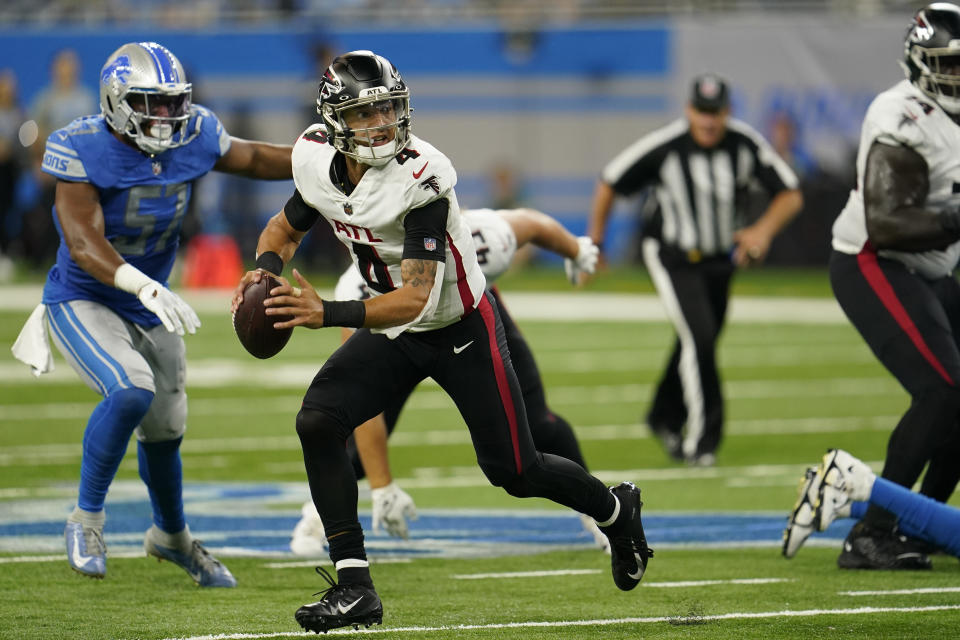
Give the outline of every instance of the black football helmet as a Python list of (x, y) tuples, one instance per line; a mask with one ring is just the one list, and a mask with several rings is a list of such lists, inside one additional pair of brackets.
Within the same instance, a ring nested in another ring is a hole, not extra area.
[[(337, 56), (326, 70), (320, 84), (317, 109), (329, 139), (335, 148), (359, 162), (375, 166), (383, 166), (405, 147), (409, 139), (412, 110), (409, 105), (409, 91), (396, 67), (387, 59), (367, 50), (357, 50)], [(394, 114), (394, 120), (366, 128), (350, 128), (344, 115), (364, 105)], [(393, 139), (379, 144), (370, 143), (374, 137), (390, 130), (394, 131)]]
[(928, 5), (916, 13), (906, 35), (903, 65), (910, 81), (950, 114), (960, 114), (960, 7), (948, 2), (936, 2)]

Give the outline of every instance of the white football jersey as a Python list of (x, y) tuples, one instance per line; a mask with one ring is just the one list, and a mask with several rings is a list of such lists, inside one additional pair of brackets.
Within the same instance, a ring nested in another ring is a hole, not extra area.
[(517, 239), (512, 227), (497, 211), (490, 209), (466, 209), (463, 213), (472, 234), (476, 250), (478, 263), (485, 277), (489, 288), (508, 269), (517, 250)]
[[(512, 227), (497, 211), (490, 209), (466, 209), (461, 211), (470, 228), (476, 249), (477, 261), (486, 279), (488, 287), (492, 286), (496, 279), (508, 269), (517, 249), (517, 239)], [(355, 265), (350, 265), (340, 277), (334, 290), (334, 299), (339, 301), (360, 300), (369, 298), (371, 294), (370, 289)]]
[[(838, 251), (854, 255), (859, 253), (867, 241), (863, 196), (863, 179), (868, 151), (875, 141), (893, 145), (904, 145), (916, 151), (925, 159), (929, 169), (929, 192), (925, 208), (937, 212), (960, 204), (960, 127), (939, 107), (906, 79), (874, 98), (864, 119), (857, 158), (857, 186), (851, 193), (846, 205), (833, 225), (833, 248)], [(960, 240), (943, 250), (912, 252), (881, 250), (878, 255), (902, 262), (908, 269), (929, 278), (937, 278), (952, 274), (960, 257)]]
[(369, 285), (371, 295), (376, 296), (402, 286), (401, 265), (405, 238), (404, 218), (408, 212), (442, 198), (449, 202), (445, 239), (424, 239), (425, 248), (430, 251), (430, 241), (446, 241), (445, 262), (438, 264), (437, 279), (430, 300), (419, 317), (406, 325), (379, 330), (392, 338), (404, 331), (424, 331), (437, 329), (454, 323), (480, 302), (486, 282), (478, 265), (470, 231), (460, 211), (454, 190), (456, 173), (448, 158), (427, 142), (414, 136), (396, 159), (381, 167), (370, 167), (348, 197), (330, 179), (330, 167), (336, 151), (327, 141), (321, 124), (317, 124), (307, 129), (294, 146), (292, 158), (294, 182), (305, 202), (320, 213), (332, 227), (336, 236), (348, 249), (356, 267)]

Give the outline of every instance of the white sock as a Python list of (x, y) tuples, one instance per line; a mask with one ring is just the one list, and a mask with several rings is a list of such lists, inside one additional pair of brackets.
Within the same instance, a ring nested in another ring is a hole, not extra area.
[(86, 527), (90, 528), (103, 529), (105, 521), (105, 510), (101, 510), (97, 512), (92, 512), (81, 509), (77, 505), (66, 521), (73, 523), (79, 523)]
[(609, 527), (615, 522), (619, 515), (621, 510), (620, 506), (620, 502), (616, 495), (611, 494), (615, 500), (615, 507), (611, 516), (607, 520), (603, 521), (597, 521), (597, 525), (600, 527)]
[(156, 543), (167, 548), (178, 549), (186, 551), (190, 549), (193, 538), (187, 525), (182, 531), (175, 533), (169, 533), (164, 531), (155, 525), (153, 525), (149, 533), (150, 538)]

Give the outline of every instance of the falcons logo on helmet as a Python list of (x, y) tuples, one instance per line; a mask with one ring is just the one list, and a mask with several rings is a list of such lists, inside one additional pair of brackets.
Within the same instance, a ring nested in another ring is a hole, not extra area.
[(321, 98), (327, 100), (331, 98), (331, 96), (338, 94), (342, 91), (344, 86), (342, 81), (333, 70), (332, 71), (332, 66), (326, 70), (322, 80), (322, 86), (320, 92)]

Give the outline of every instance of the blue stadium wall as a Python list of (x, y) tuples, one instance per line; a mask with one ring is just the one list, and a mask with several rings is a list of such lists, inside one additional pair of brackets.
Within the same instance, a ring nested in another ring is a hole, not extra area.
[[(181, 58), (195, 84), (196, 100), (214, 109), (233, 134), (289, 143), (312, 120), (318, 70), (313, 54), (321, 44), (333, 52), (371, 48), (394, 61), (413, 90), (415, 132), (450, 155), (459, 173), (458, 195), (463, 206), (489, 206), (492, 167), (502, 164), (516, 172), (522, 202), (552, 212), (576, 231), (581, 231), (599, 167), (620, 145), (668, 117), (672, 107), (666, 88), (670, 78), (670, 28), (656, 22), (626, 25), (600, 24), (538, 31), (532, 40), (521, 34), (512, 37), (494, 26), (455, 30), (341, 30), (333, 33), (311, 29), (226, 30), (198, 33), (180, 31), (95, 29), (0, 30), (0, 66), (10, 66), (18, 76), (22, 104), (27, 105), (48, 80), (49, 63), (56, 52), (67, 46), (77, 51), (82, 62), (82, 82), (94, 90), (104, 58), (124, 41), (155, 40), (169, 47)], [(237, 186), (232, 179), (219, 180), (216, 191), (241, 189), (261, 220), (277, 210), (291, 190), (287, 184)], [(227, 221), (215, 211), (205, 215), (230, 229), (235, 212), (223, 210)], [(204, 201), (217, 210), (230, 205), (214, 195)], [(610, 236), (626, 239), (629, 234), (615, 233)]]
[[(491, 177), (494, 167), (506, 167), (519, 183), (518, 201), (558, 216), (574, 233), (583, 231), (597, 174), (611, 157), (641, 135), (679, 115), (693, 74), (710, 69), (732, 80), (734, 113), (766, 134), (773, 114), (785, 110), (796, 120), (808, 151), (835, 174), (850, 170), (861, 118), (874, 94), (903, 77), (895, 64), (902, 51), (903, 21), (895, 16), (870, 20), (839, 15), (800, 16), (739, 14), (727, 16), (690, 16), (663, 21), (599, 22), (563, 27), (539, 26), (534, 32), (510, 34), (492, 23), (459, 29), (353, 29), (305, 24), (299, 29), (212, 30), (202, 32), (117, 29), (0, 29), (0, 67), (11, 67), (18, 75), (22, 102), (27, 105), (47, 81), (49, 63), (56, 51), (69, 46), (80, 54), (84, 83), (95, 89), (100, 66), (108, 54), (125, 41), (157, 40), (177, 52), (195, 83), (195, 100), (214, 109), (234, 135), (289, 143), (316, 117), (313, 110), (319, 69), (313, 53), (323, 44), (329, 53), (368, 48), (388, 56), (398, 66), (413, 91), (414, 131), (450, 155), (459, 173), (458, 195), (463, 206), (481, 207), (493, 205)], [(212, 176), (205, 179), (197, 197), (208, 228), (248, 234), (280, 207), (292, 189), (288, 183), (269, 184)], [(635, 236), (637, 201), (618, 202), (607, 244), (614, 257), (627, 255)], [(830, 203), (812, 214), (819, 217), (809, 243), (820, 245), (838, 206)]]

